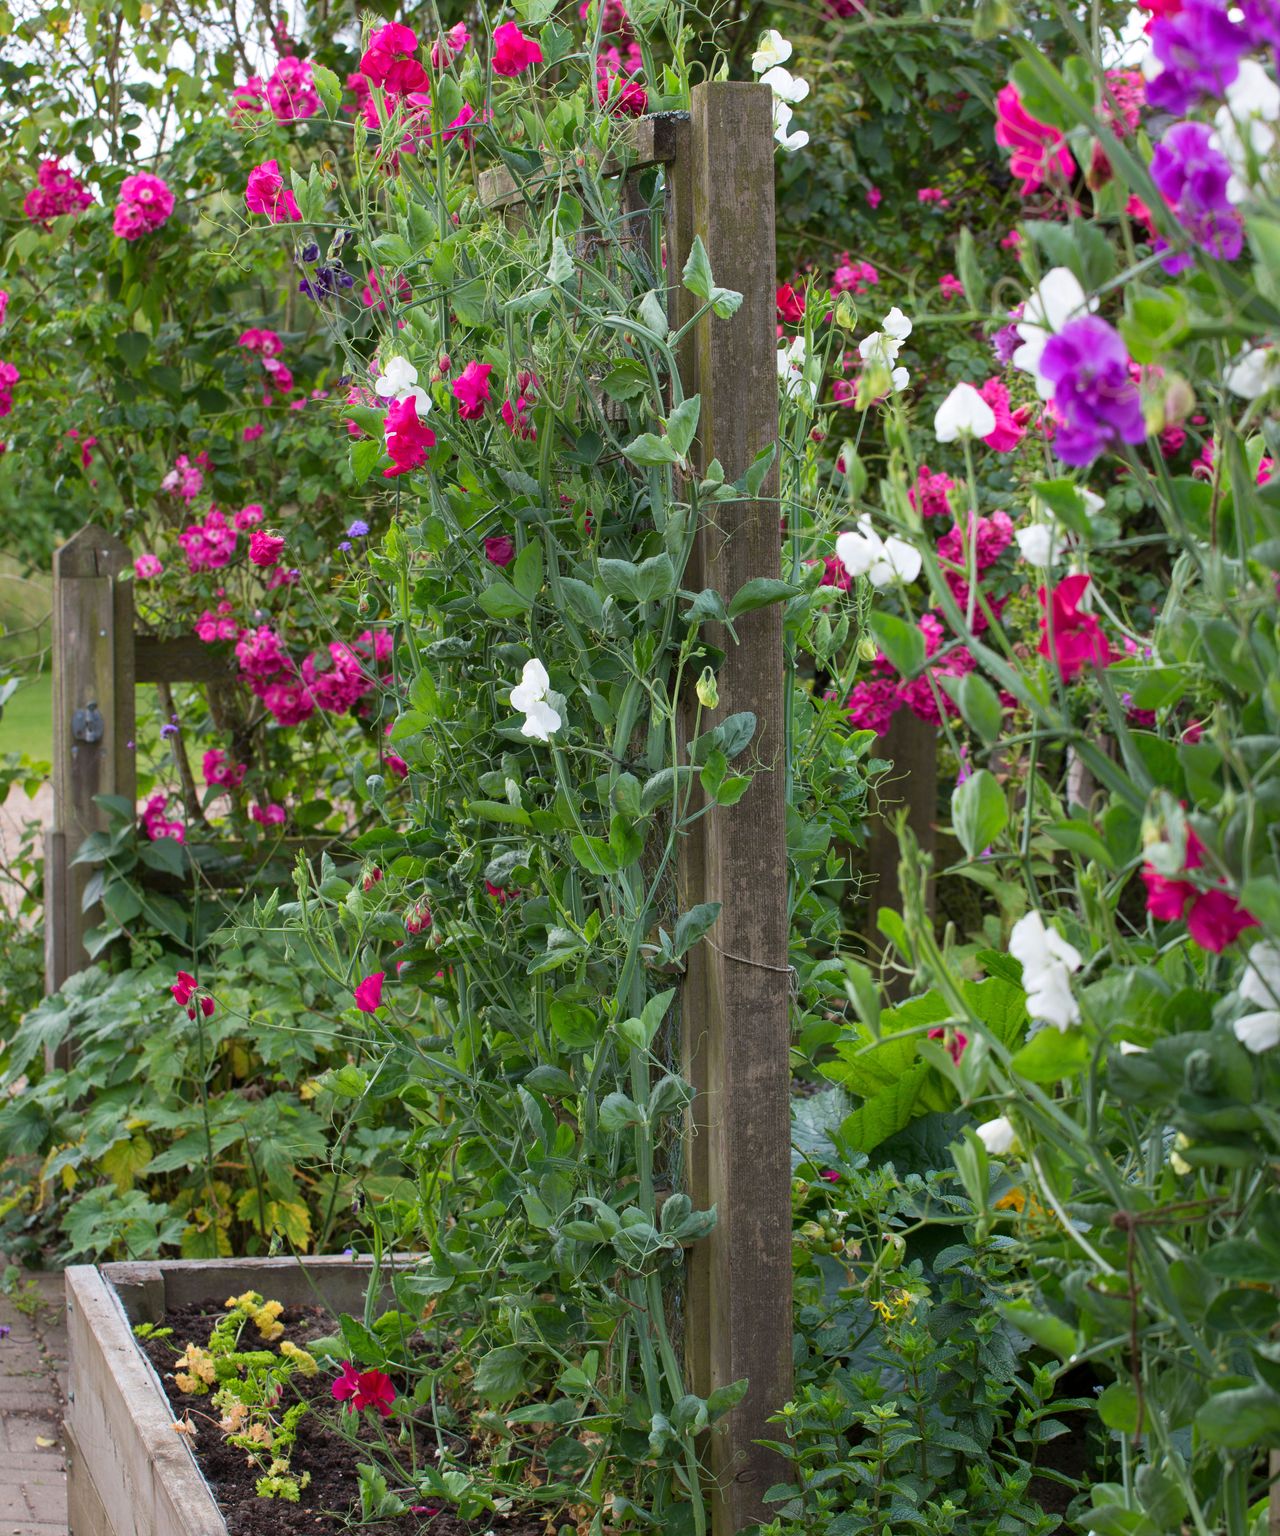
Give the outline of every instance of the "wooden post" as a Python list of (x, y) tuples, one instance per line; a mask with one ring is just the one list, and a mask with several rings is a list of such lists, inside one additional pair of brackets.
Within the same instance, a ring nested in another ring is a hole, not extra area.
[(129, 550), (115, 537), (91, 526), (81, 530), (55, 553), (53, 565), (52, 620), (53, 699), (53, 827), (46, 840), (46, 991), (52, 994), (73, 973), (89, 964), (83, 935), (100, 920), (100, 908), (84, 909), (84, 894), (91, 869), (72, 862), (87, 835), (107, 827), (107, 816), (94, 802), (95, 795), (120, 795), (132, 804), (136, 799), (133, 586), (116, 578), (129, 566)]
[[(937, 743), (939, 727), (904, 708), (897, 711), (884, 737), (875, 745), (872, 755), (894, 761), (878, 793), (867, 849), (866, 868), (871, 880), (868, 937), (877, 947), (884, 941), (875, 928), (875, 912), (883, 906), (901, 912), (902, 902), (899, 879), (899, 846), (894, 824), (898, 810), (906, 808), (908, 825), (923, 852), (932, 856), (936, 852), (937, 794)], [(936, 873), (926, 892), (926, 911), (934, 912)]]
[[(723, 903), (719, 921), (691, 954), (680, 1001), (685, 1070), (697, 1093), (691, 1112), (685, 1173), (694, 1204), (717, 1207), (718, 1226), (689, 1256), (686, 1331), (689, 1384), (699, 1396), (744, 1377), (751, 1383), (745, 1398), (709, 1434), (714, 1536), (728, 1536), (769, 1518), (762, 1494), (787, 1476), (786, 1462), (753, 1442), (780, 1432), (766, 1421), (792, 1395), (792, 1309), (789, 1082), (789, 997), (782, 608), (775, 604), (737, 620), (737, 644), (723, 631), (712, 638), (726, 653), (718, 676), (719, 708), (703, 717), (703, 730), (733, 712), (752, 711), (759, 722), (750, 751), (758, 772), (742, 801), (697, 820), (682, 843), (679, 871), (680, 909), (708, 901)], [(702, 319), (681, 361), (685, 393), (702, 395), (696, 468), (718, 458), (731, 481), (778, 438), (775, 311), (774, 155), (771, 92), (758, 84), (715, 82), (694, 87), (690, 123), (673, 126), (680, 143), (671, 177), (666, 259), (676, 321), (693, 312), (679, 280), (694, 233), (703, 240), (717, 285), (743, 292), (743, 306), (732, 320)], [(776, 463), (756, 500), (720, 503), (705, 513), (687, 579), (692, 590), (711, 586), (728, 600), (748, 579), (780, 574), (778, 479)]]

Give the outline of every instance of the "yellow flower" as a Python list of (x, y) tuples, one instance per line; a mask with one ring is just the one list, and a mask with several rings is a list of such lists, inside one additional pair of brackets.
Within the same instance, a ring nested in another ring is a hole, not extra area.
[(262, 1340), (270, 1342), (281, 1337), (284, 1332), (284, 1325), (277, 1321), (283, 1311), (282, 1305), (277, 1301), (271, 1301), (257, 1307), (251, 1315)]
[(905, 1289), (896, 1289), (888, 1292), (884, 1298), (871, 1300), (870, 1305), (884, 1323), (893, 1322), (909, 1314), (913, 1307), (915, 1298)]
[(216, 1369), (212, 1356), (202, 1348), (188, 1343), (183, 1353), (175, 1363), (175, 1382), (183, 1392), (202, 1394), (216, 1382)]
[(294, 1361), (302, 1375), (309, 1378), (315, 1376), (319, 1369), (317, 1361), (306, 1351), (287, 1339), (280, 1346), (280, 1353), (290, 1360)]

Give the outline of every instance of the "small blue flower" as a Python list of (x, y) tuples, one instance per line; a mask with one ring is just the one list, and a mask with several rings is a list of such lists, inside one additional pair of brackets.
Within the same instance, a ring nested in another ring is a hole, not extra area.
[(340, 552), (350, 552), (354, 546), (350, 540), (344, 540), (339, 544), (338, 548)]
[(369, 527), (368, 523), (360, 519), (355, 519), (350, 525), (347, 531), (349, 537), (353, 539), (366, 537), (369, 532)]

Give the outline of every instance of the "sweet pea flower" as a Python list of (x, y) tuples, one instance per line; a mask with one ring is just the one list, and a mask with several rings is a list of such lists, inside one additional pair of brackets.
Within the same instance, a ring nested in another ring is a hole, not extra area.
[(525, 716), (521, 732), (525, 737), (546, 743), (563, 724), (561, 715), (548, 701), (550, 694), (550, 679), (543, 663), (535, 657), (524, 664), (521, 681), (511, 691), (511, 706)]
[(411, 395), (400, 401), (393, 402), (384, 418), (387, 451), (394, 466), (383, 471), (384, 478), (394, 478), (426, 463), (427, 452), (436, 442), (435, 433), (419, 421), (417, 399)]
[(265, 214), (272, 224), (289, 221), (301, 221), (301, 214), (293, 193), (285, 188), (277, 160), (273, 158), (254, 167), (249, 174), (245, 192), (245, 202), (249, 212)]
[(788, 399), (794, 399), (807, 389), (811, 399), (816, 399), (818, 385), (814, 382), (806, 381), (805, 374), (807, 351), (804, 336), (796, 336), (789, 345), (777, 348), (776, 361), (778, 376)]
[(1029, 197), (1055, 174), (1064, 181), (1072, 175), (1074, 164), (1061, 131), (1032, 117), (1026, 110), (1016, 87), (1009, 83), (996, 95), (997, 117), (995, 135), (996, 143), (1011, 150), (1010, 173), (1022, 183), (1018, 189), (1020, 197)]
[(788, 152), (795, 152), (805, 147), (809, 142), (809, 133), (804, 130), (790, 131), (790, 124), (794, 115), (792, 107), (785, 101), (775, 95), (773, 102), (774, 138), (781, 147)]
[(1155, 108), (1178, 115), (1184, 112), (1202, 96), (1221, 97), (1237, 76), (1240, 58), (1249, 51), (1252, 41), (1249, 28), (1243, 21), (1234, 21), (1224, 0), (1185, 0), (1175, 15), (1166, 13), (1155, 20), (1151, 29), (1151, 50), (1141, 65), (1147, 80), (1147, 101)]
[(1246, 344), (1224, 371), (1223, 381), (1228, 389), (1238, 397), (1248, 400), (1258, 399), (1280, 385), (1280, 349), (1269, 346), (1253, 346)]
[(935, 436), (940, 443), (949, 443), (961, 439), (985, 438), (996, 431), (996, 420), (994, 412), (976, 389), (967, 382), (956, 385), (937, 410), (934, 421)]
[(1039, 912), (1031, 911), (1014, 924), (1009, 943), (1009, 953), (1021, 963), (1028, 1016), (1063, 1031), (1080, 1020), (1079, 1007), (1070, 990), (1070, 977), (1082, 964), (1080, 953), (1052, 928), (1045, 925)]
[(850, 577), (866, 576), (874, 587), (881, 589), (898, 580), (909, 582), (917, 578), (922, 567), (922, 556), (914, 546), (894, 536), (882, 540), (874, 530), (869, 516), (863, 515), (858, 522), (858, 531), (840, 533), (835, 542), (836, 555)]
[(382, 992), (386, 972), (377, 972), (364, 977), (356, 986), (353, 993), (356, 1007), (360, 1012), (375, 1013), (382, 1003)]
[(194, 976), (184, 971), (178, 971), (177, 979), (170, 989), (175, 1001), (181, 1006), (186, 1007), (197, 990), (198, 984)]
[(1070, 683), (1088, 664), (1101, 669), (1107, 667), (1111, 659), (1110, 645), (1098, 622), (1085, 608), (1091, 578), (1082, 572), (1067, 577), (1054, 588), (1050, 597), (1042, 586), (1039, 590), (1039, 601), (1046, 611), (1041, 620), (1042, 637), (1038, 649), (1040, 656), (1052, 657), (1064, 682)]
[(1249, 951), (1247, 962), (1237, 992), (1242, 1001), (1252, 1003), (1264, 1009), (1280, 1009), (1280, 945), (1268, 940), (1262, 940), (1253, 944)]
[(1015, 537), (1022, 557), (1031, 564), (1046, 569), (1055, 564), (1062, 547), (1055, 523), (1038, 521), (1015, 531)]
[(360, 61), (359, 73), (374, 85), (393, 93), (408, 93), (425, 89), (430, 81), (425, 70), (415, 57), (419, 46), (418, 34), (403, 24), (387, 23), (372, 34), (367, 48)]
[(489, 562), (499, 567), (505, 567), (515, 559), (515, 548), (513, 540), (506, 534), (487, 536), (483, 541), (485, 557)]
[(793, 50), (792, 44), (775, 29), (769, 29), (763, 35), (751, 58), (751, 70), (757, 74), (765, 74), (771, 69), (781, 65), (791, 58)]
[(375, 381), (374, 390), (377, 397), (401, 402), (411, 397), (418, 401), (419, 418), (425, 417), (431, 406), (430, 396), (418, 383), (418, 371), (405, 357), (394, 356), (387, 361), (382, 372)]
[(369, 1408), (375, 1409), (383, 1418), (389, 1417), (396, 1394), (394, 1385), (384, 1372), (377, 1370), (357, 1371), (351, 1361), (344, 1361), (341, 1373), (331, 1386), (331, 1395), (335, 1400), (347, 1402), (347, 1412), (353, 1413)]
[(769, 86), (776, 99), (794, 105), (805, 99), (809, 93), (810, 87), (807, 80), (792, 75), (787, 69), (780, 65), (776, 65), (765, 72), (761, 77), (760, 83)]
[(1105, 321), (1093, 314), (1071, 321), (1046, 342), (1038, 361), (1039, 377), (1053, 386), (1052, 400), (1060, 422), (1053, 438), (1053, 453), (1065, 463), (1075, 466), (1089, 465), (1106, 449), (1145, 441), (1146, 429), (1139, 390), (1132, 377), (1131, 359), (1120, 335)]
[(505, 22), (494, 29), (492, 66), (494, 73), (509, 78), (518, 75), (533, 64), (543, 62), (543, 53), (537, 41), (524, 34), (514, 22)]
[(1010, 359), (1014, 367), (1033, 376), (1041, 399), (1048, 400), (1053, 397), (1054, 385), (1042, 373), (1040, 366), (1042, 356), (1049, 339), (1075, 317), (1098, 309), (1098, 300), (1087, 298), (1079, 281), (1069, 268), (1059, 267), (1050, 270), (1025, 303), (1022, 317), (1014, 324), (1021, 343)]
[(463, 369), (451, 386), (452, 392), (459, 402), (458, 414), (461, 419), (469, 420), (482, 418), (486, 406), (490, 400), (489, 376), (492, 371), (492, 365), (481, 363), (477, 360), (471, 360)]
[(1012, 1123), (1007, 1117), (1002, 1116), (975, 1127), (975, 1133), (989, 1154), (996, 1157), (1005, 1156), (1012, 1151), (1017, 1141), (1017, 1135)]

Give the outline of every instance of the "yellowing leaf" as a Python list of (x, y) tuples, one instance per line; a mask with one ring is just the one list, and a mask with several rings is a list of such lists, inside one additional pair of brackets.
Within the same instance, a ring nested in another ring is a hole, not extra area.
[(135, 1133), (132, 1137), (117, 1141), (99, 1160), (99, 1167), (104, 1174), (111, 1179), (118, 1193), (127, 1193), (133, 1186), (137, 1176), (151, 1160), (153, 1153), (152, 1146), (145, 1136)]

